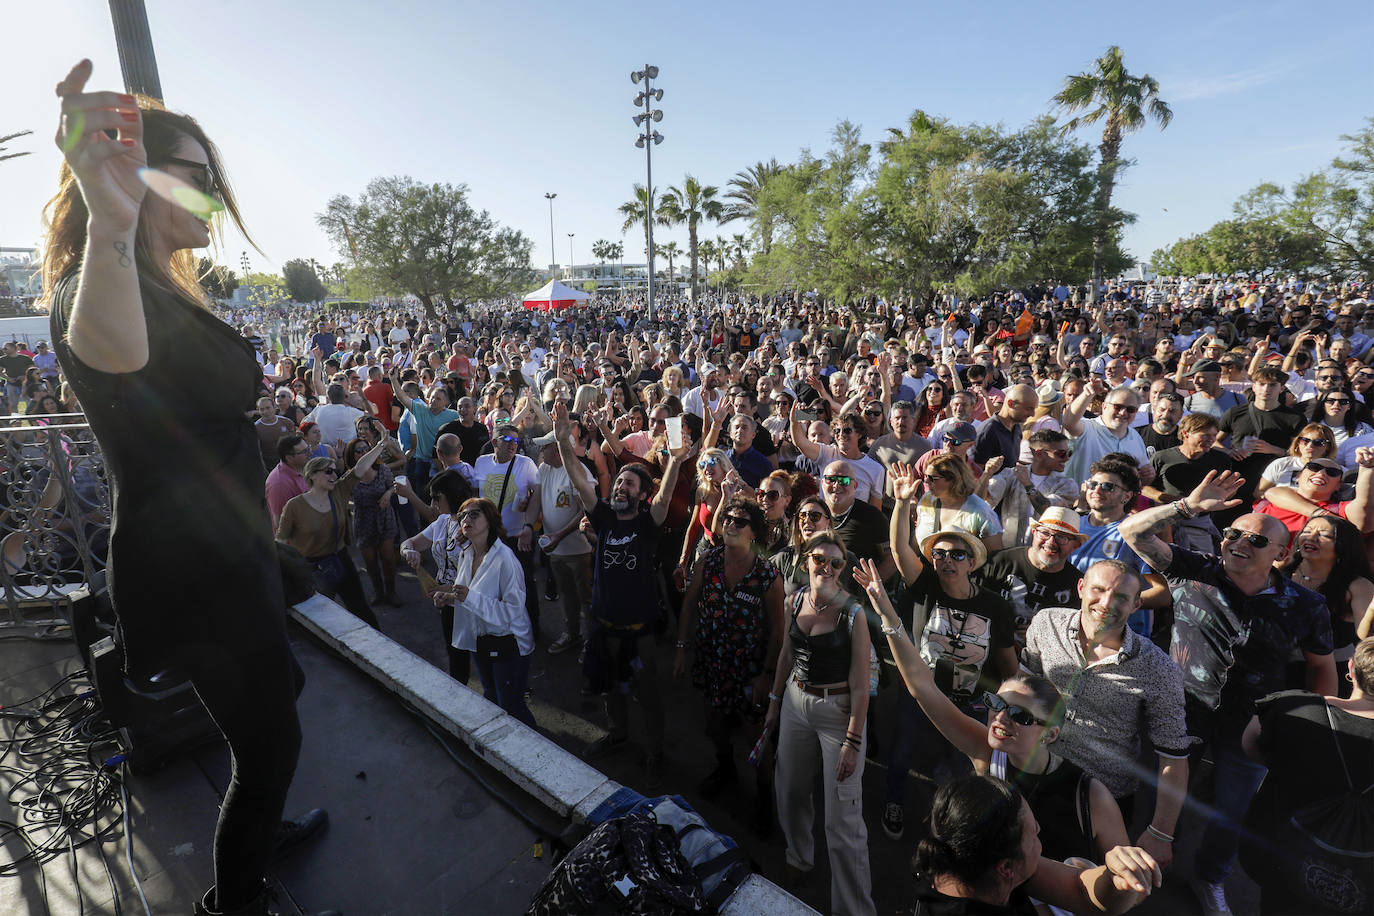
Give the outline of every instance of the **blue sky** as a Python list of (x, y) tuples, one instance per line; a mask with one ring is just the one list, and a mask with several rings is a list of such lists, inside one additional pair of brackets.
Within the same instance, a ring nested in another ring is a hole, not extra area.
[[(313, 0), (223, 3), (146, 1), (168, 106), (196, 115), (222, 150), (251, 231), (267, 256), (249, 252), (254, 269), (274, 269), (291, 257), (342, 260), (313, 221), (331, 195), (358, 195), (372, 177), (396, 174), (469, 185), (472, 202), (534, 240), (534, 264), (550, 262), (547, 192), (554, 192), (555, 261), (567, 263), (570, 232), (575, 260), (586, 263), (594, 239), (625, 240), (627, 260), (639, 258), (635, 232), (622, 236), (617, 208), (644, 177), (644, 153), (634, 148), (631, 70), (659, 65), (665, 142), (654, 150), (655, 185), (678, 183), (686, 173), (722, 187), (735, 172), (763, 158), (792, 162), (803, 147), (821, 153), (837, 120), (848, 118), (873, 140), (920, 108), (954, 120), (1019, 125), (1044, 112), (1066, 74), (1082, 71), (1110, 44), (1122, 45), (1129, 70), (1156, 76), (1176, 118), (1164, 133), (1152, 127), (1126, 140), (1125, 153), (1137, 160), (1118, 187), (1117, 203), (1140, 216), (1125, 242), (1137, 258), (1229, 215), (1233, 199), (1262, 180), (1285, 183), (1326, 164), (1374, 108), (1366, 51), (1374, 31), (1368, 3), (854, 3), (600, 3)], [(6, 10), (4, 133), (32, 127), (36, 134), (11, 145), (35, 154), (0, 164), (0, 245), (32, 244), (40, 237), (40, 208), (56, 184), (54, 84), (84, 55), (94, 60), (96, 88), (120, 88), (107, 0), (27, 0)], [(231, 233), (217, 260), (237, 269), (243, 241)], [(656, 231), (656, 241), (687, 240), (683, 230)], [(735, 224), (704, 232), (728, 236), (745, 229)]]

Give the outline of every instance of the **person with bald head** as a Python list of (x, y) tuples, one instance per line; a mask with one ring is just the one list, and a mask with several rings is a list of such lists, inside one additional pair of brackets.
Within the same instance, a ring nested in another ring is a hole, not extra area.
[(1000, 409), (988, 422), (984, 423), (978, 433), (973, 451), (972, 461), (984, 465), (995, 456), (1002, 455), (1004, 467), (1015, 467), (1020, 457), (1022, 437), (1022, 424), (1031, 417), (1040, 403), (1035, 389), (1029, 385), (1017, 384), (1007, 389), (1005, 399)]
[(1175, 523), (1240, 505), (1236, 495), (1246, 483), (1238, 473), (1212, 471), (1183, 499), (1132, 515), (1120, 524), (1123, 540), (1156, 571), (1183, 585), (1176, 589), (1171, 655), (1183, 674), (1188, 734), (1210, 746), (1214, 768), (1214, 810), (1195, 856), (1192, 885), (1207, 913), (1228, 912), (1223, 886), (1236, 857), (1240, 824), (1265, 775), (1265, 768), (1246, 757), (1240, 740), (1260, 698), (1286, 688), (1286, 668), (1294, 646), (1302, 651), (1307, 689), (1320, 695), (1334, 695), (1337, 685), (1330, 615), (1323, 596), (1286, 578), (1274, 568), (1288, 555), (1289, 529), (1276, 517), (1254, 512), (1243, 514), (1221, 532), (1221, 556), (1210, 556), (1167, 543), (1158, 535)]

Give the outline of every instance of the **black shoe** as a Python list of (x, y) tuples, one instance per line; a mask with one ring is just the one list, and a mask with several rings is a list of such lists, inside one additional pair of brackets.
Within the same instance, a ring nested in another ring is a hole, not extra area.
[(702, 797), (709, 800), (715, 798), (727, 787), (734, 784), (738, 778), (738, 774), (732, 759), (718, 760), (717, 767), (699, 783), (698, 790)]
[(271, 855), (272, 860), (280, 857), (314, 836), (328, 824), (328, 813), (323, 809), (315, 808), (295, 819), (283, 821), (278, 830)]

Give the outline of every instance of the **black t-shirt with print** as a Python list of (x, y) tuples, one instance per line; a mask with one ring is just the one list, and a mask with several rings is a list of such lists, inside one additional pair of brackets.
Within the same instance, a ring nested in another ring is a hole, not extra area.
[(592, 615), (618, 626), (659, 623), (662, 618), (655, 558), (662, 527), (655, 523), (648, 509), (642, 509), (633, 519), (621, 520), (603, 498), (589, 514), (591, 523), (597, 533), (593, 565)]
[(1069, 562), (1061, 570), (1054, 572), (1042, 571), (1029, 560), (1027, 547), (1014, 547), (1000, 550), (992, 554), (985, 565), (975, 573), (975, 580), (983, 587), (997, 593), (1010, 604), (1013, 612), (1017, 649), (1024, 646), (1026, 630), (1035, 614), (1044, 607), (1078, 607), (1077, 585), (1083, 574)]
[(1176, 447), (1154, 453), (1150, 463), (1157, 474), (1154, 486), (1166, 493), (1180, 498), (1192, 492), (1210, 471), (1227, 471), (1235, 467), (1235, 462), (1226, 454), (1211, 448), (1198, 458), (1188, 458)]
[(1137, 429), (1145, 445), (1147, 457), (1151, 458), (1158, 453), (1176, 447), (1181, 442), (1176, 429), (1173, 433), (1163, 434), (1156, 431), (1152, 425), (1147, 425)]
[[(1252, 436), (1286, 451), (1307, 420), (1297, 409), (1281, 406), (1271, 411), (1260, 410), (1250, 403), (1228, 410), (1221, 419), (1221, 430), (1230, 436), (1230, 447), (1239, 448), (1243, 439)], [(1268, 465), (1276, 457), (1271, 454), (1257, 452), (1237, 463), (1235, 468), (1246, 480), (1237, 496), (1248, 501), (1252, 498), (1254, 489)]]
[(986, 689), (995, 689), (997, 685), (987, 682), (982, 673), (987, 658), (992, 650), (1014, 646), (1013, 611), (1010, 603), (992, 590), (978, 587), (971, 598), (953, 598), (943, 590), (938, 574), (927, 564), (915, 582), (905, 590), (903, 616), (911, 634), (919, 634), (919, 646), (923, 657), (934, 671), (936, 683), (944, 693), (957, 701), (970, 699)]

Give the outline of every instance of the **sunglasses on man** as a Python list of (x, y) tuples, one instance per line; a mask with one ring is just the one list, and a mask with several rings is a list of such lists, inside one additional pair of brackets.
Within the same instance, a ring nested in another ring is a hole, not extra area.
[(1234, 542), (1243, 538), (1253, 547), (1257, 549), (1263, 549), (1271, 545), (1271, 539), (1264, 535), (1248, 532), (1232, 527), (1228, 527), (1221, 532), (1223, 542)]

